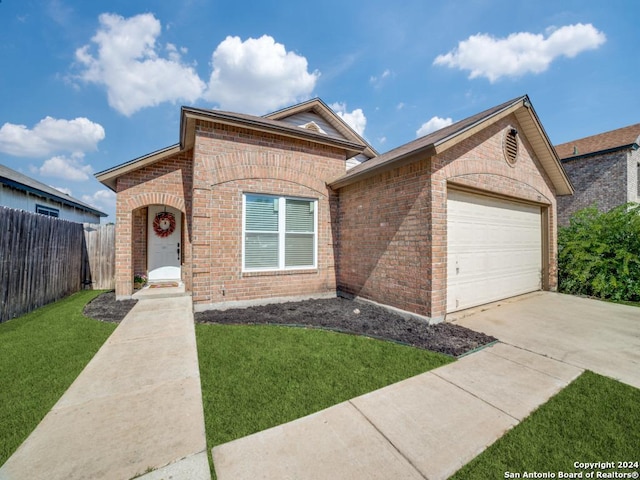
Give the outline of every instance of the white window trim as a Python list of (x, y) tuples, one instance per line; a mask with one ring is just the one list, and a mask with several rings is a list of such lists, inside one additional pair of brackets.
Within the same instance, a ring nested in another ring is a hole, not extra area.
[(36, 202), (35, 209), (36, 213), (54, 218), (59, 218), (60, 213), (60, 209), (59, 208), (51, 207), (46, 205), (38, 204)]
[[(242, 247), (242, 272), (271, 272), (288, 271), (317, 269), (318, 247), (318, 200), (313, 198), (286, 196), (281, 196), (266, 194), (248, 192), (243, 194), (242, 205), (242, 237), (241, 241)], [(245, 261), (246, 225), (246, 202), (247, 196), (255, 196), (259, 197), (277, 199), (278, 203), (278, 212), (281, 213), (278, 217), (278, 267), (272, 268), (245, 268)], [(286, 267), (285, 262), (286, 213), (286, 200), (300, 200), (313, 202), (314, 222), (313, 247), (313, 265), (304, 266)]]

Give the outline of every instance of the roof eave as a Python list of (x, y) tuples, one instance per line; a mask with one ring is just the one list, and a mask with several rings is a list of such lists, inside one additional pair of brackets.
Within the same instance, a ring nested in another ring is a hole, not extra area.
[(452, 133), (446, 137), (400, 156), (392, 159), (386, 162), (358, 173), (344, 176), (329, 184), (330, 187), (335, 189), (341, 188), (354, 182), (375, 174), (395, 168), (420, 158), (424, 158), (425, 155), (430, 156), (443, 152), (454, 144), (478, 132), (488, 120), (501, 116), (506, 116), (517, 108), (521, 107), (524, 101), (528, 101), (528, 96), (523, 96), (496, 112)]
[(560, 158), (561, 162), (568, 162), (574, 160), (582, 159), (595, 156), (603, 155), (619, 151), (626, 150), (637, 150), (640, 146), (636, 143), (632, 143), (625, 145), (617, 146), (612, 148), (595, 151), (582, 154), (571, 155), (571, 156)]
[(504, 108), (493, 113), (469, 125), (434, 143), (436, 153), (441, 153), (448, 149), (452, 146), (476, 134), (485, 126), (488, 121), (496, 121), (509, 115), (515, 112), (519, 109), (523, 107), (524, 103), (528, 101), (528, 97), (524, 96)]
[(182, 150), (180, 145), (176, 144), (137, 158), (111, 168), (94, 174), (97, 180), (115, 192), (117, 178), (125, 174), (153, 163), (180, 152)]
[[(555, 188), (557, 195), (572, 195), (575, 190), (550, 140), (530, 102), (526, 101), (523, 106), (524, 108), (515, 112), (516, 117), (521, 126), (525, 129), (526, 136), (552, 182)], [(536, 135), (540, 138), (539, 142), (530, 142)]]
[(463, 140), (479, 132), (489, 121), (494, 122), (509, 115), (514, 114), (524, 129), (527, 139), (536, 137), (540, 140), (532, 143), (532, 145), (536, 154), (540, 159), (552, 182), (558, 195), (566, 195), (573, 194), (574, 189), (558, 157), (531, 104), (529, 97), (525, 95), (506, 105), (490, 115), (485, 116), (437, 141), (373, 167), (354, 174), (348, 174), (330, 183), (329, 186), (334, 189), (341, 188), (355, 182), (427, 156), (438, 155)]
[(54, 195), (39, 189), (25, 185), (16, 181), (2, 177), (0, 183), (4, 183), (12, 188), (36, 195), (36, 196), (60, 203), (67, 206), (85, 211), (100, 217), (106, 217), (109, 215), (88, 205), (84, 205), (62, 196)]
[(288, 137), (334, 147), (345, 150), (347, 159), (362, 153), (366, 149), (366, 145), (358, 143), (327, 136), (307, 130), (286, 125), (277, 125), (261, 122), (257, 116), (255, 120), (244, 118), (239, 118), (227, 112), (203, 110), (190, 107), (182, 107), (180, 145), (185, 149), (192, 147), (195, 141), (195, 121), (199, 120), (240, 127), (271, 134), (276, 134)]
[[(455, 144), (477, 133), (489, 120), (496, 121), (514, 113), (520, 125), (524, 128), (526, 136), (550, 178), (558, 195), (570, 195), (574, 193), (574, 189), (567, 174), (540, 121), (527, 95), (504, 108), (456, 133), (436, 143), (436, 152), (440, 153)], [(539, 141), (532, 140), (537, 137)]]
[(382, 163), (366, 170), (347, 176), (343, 176), (327, 184), (332, 190), (336, 190), (374, 175), (380, 174), (425, 158), (430, 158), (437, 153), (433, 145), (432, 144), (397, 157), (392, 161)]

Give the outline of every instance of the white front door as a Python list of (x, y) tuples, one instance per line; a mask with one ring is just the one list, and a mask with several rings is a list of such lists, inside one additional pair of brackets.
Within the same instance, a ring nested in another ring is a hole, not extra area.
[(150, 205), (148, 209), (148, 281), (164, 281), (168, 280), (179, 281), (181, 277), (181, 212), (173, 208), (159, 205)]

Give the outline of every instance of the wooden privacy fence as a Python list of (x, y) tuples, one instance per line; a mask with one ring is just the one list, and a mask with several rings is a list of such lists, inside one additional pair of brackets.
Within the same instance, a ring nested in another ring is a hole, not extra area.
[[(100, 262), (115, 264), (109, 255), (87, 250), (88, 243), (85, 237), (85, 227), (81, 224), (23, 211), (0, 207), (0, 322), (19, 316), (41, 306), (69, 295), (87, 286), (92, 287), (93, 270), (99, 271), (99, 287), (109, 288), (108, 269), (102, 266)], [(95, 249), (99, 250), (107, 242), (108, 234), (102, 235), (102, 225), (86, 234)], [(91, 236), (97, 231), (101, 232), (94, 237)], [(109, 249), (114, 252), (114, 245)]]
[(100, 225), (83, 223), (87, 258), (86, 266), (89, 270), (85, 272), (84, 278), (85, 282), (91, 281), (91, 289), (105, 289), (110, 290), (115, 288), (115, 224)]

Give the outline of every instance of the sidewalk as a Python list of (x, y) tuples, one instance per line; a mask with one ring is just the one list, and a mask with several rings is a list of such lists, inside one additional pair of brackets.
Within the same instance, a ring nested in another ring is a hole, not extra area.
[(434, 480), (447, 478), (582, 373), (582, 369), (505, 344), (497, 344), (453, 363), (348, 401), (312, 415), (213, 448), (214, 467), (219, 480), (266, 479), (425, 479)]
[(140, 475), (145, 480), (175, 479), (210, 480), (191, 298), (187, 296), (167, 298), (161, 295), (140, 300), (53, 408), (28, 438), (0, 469), (0, 480), (45, 480), (104, 479), (125, 480)]

